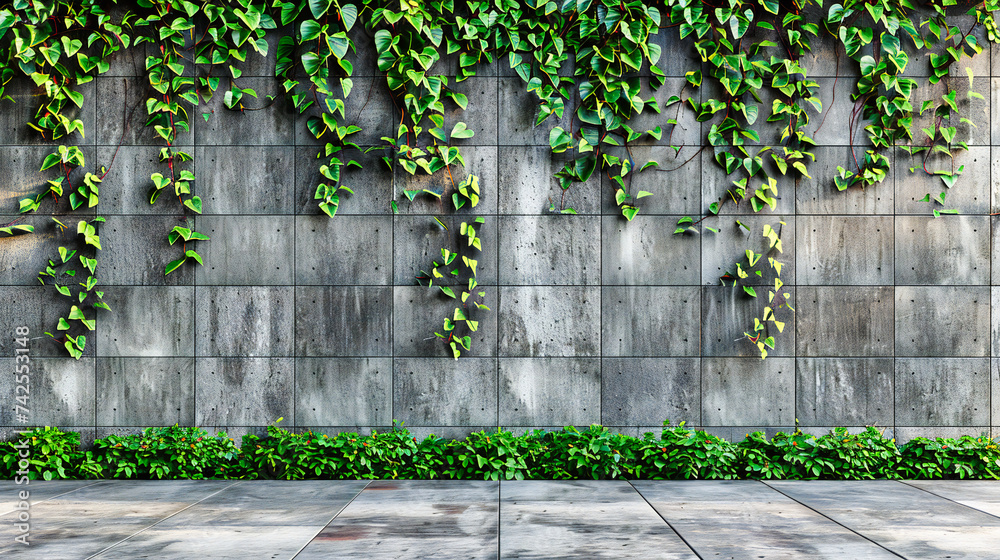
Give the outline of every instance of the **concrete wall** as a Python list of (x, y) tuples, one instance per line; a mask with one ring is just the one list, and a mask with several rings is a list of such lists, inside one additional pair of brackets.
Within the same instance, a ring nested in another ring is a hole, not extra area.
[[(837, 165), (847, 165), (851, 79), (836, 80), (832, 42), (817, 40), (811, 67), (831, 116), (817, 133), (812, 179), (782, 181), (779, 212), (740, 218), (754, 227), (784, 219), (785, 276), (799, 311), (766, 362), (740, 336), (756, 310), (716, 280), (752, 240), (744, 239), (730, 215), (716, 220), (720, 234), (674, 236), (678, 216), (699, 214), (728, 183), (706, 152), (675, 173), (646, 172), (631, 187), (653, 191), (635, 221), (626, 224), (613, 205), (611, 182), (598, 176), (573, 187), (565, 199), (579, 216), (547, 215), (548, 204), (563, 194), (550, 174), (562, 164), (547, 148), (548, 129), (570, 118), (533, 129), (534, 99), (514, 72), (496, 65), (453, 87), (469, 96), (469, 111), (448, 113), (446, 129), (464, 119), (477, 135), (462, 142), (468, 170), (481, 176), (484, 249), (479, 271), (493, 312), (485, 315), (472, 351), (456, 363), (432, 334), (452, 306), (439, 293), (415, 285), (414, 275), (432, 259), (445, 238), (431, 216), (451, 216), (450, 207), (422, 200), (391, 214), (389, 202), (409, 185), (442, 185), (446, 175), (414, 179), (398, 169), (394, 178), (372, 153), (362, 158), (367, 167), (349, 175), (357, 195), (347, 198), (335, 220), (320, 214), (311, 199), (318, 172), (304, 118), (280, 106), (240, 114), (223, 110), (220, 97), (195, 111), (180, 144), (189, 146), (205, 213), (189, 221), (213, 240), (200, 246), (206, 262), (163, 277), (162, 268), (178, 252), (166, 244), (166, 231), (185, 220), (178, 204), (166, 196), (153, 208), (146, 204), (149, 174), (157, 170), (158, 144), (137, 110), (102, 188), (100, 276), (114, 313), (102, 313), (83, 360), (72, 360), (40, 333), (53, 328), (68, 303), (35, 280), (36, 271), (72, 236), (59, 235), (47, 216), (27, 216), (37, 234), (0, 240), (0, 361), (8, 372), (15, 326), (32, 328), (33, 422), (81, 430), (87, 439), (152, 425), (193, 424), (243, 434), (284, 416), (283, 426), (334, 431), (388, 426), (397, 418), (420, 433), (455, 435), (485, 427), (551, 427), (598, 422), (633, 433), (657, 428), (665, 418), (739, 439), (750, 429), (789, 429), (797, 417), (805, 427), (877, 424), (899, 436), (996, 432), (1000, 423), (1000, 327), (998, 275), (992, 264), (998, 210), (993, 143), (1000, 143), (1000, 67), (986, 50), (975, 62), (976, 85), (988, 101), (969, 108), (980, 127), (968, 133), (971, 149), (957, 158), (967, 169), (950, 196), (963, 215), (934, 218), (918, 199), (938, 186), (907, 172), (909, 155), (896, 151), (892, 176), (876, 188), (838, 193), (831, 182)], [(38, 99), (23, 80), (0, 112), (0, 224), (17, 218), (17, 199), (41, 188), (47, 175), (36, 172), (48, 148), (26, 125)], [(126, 85), (130, 103), (142, 98), (141, 56), (117, 59), (111, 72), (84, 86), (86, 139), (80, 141), (91, 170), (110, 164), (122, 132)], [(358, 117), (366, 146), (391, 133), (398, 115), (373, 64), (359, 64), (347, 114)], [(694, 154), (708, 129), (683, 112), (672, 142), (689, 145), (676, 156), (664, 140), (635, 147), (634, 154), (672, 169)], [(676, 93), (696, 61), (668, 29), (661, 66), (671, 76), (655, 96), (662, 101)], [(278, 94), (272, 63), (248, 63), (240, 84), (263, 95)], [(0, 426), (14, 427), (11, 376), (2, 376)], [(359, 38), (360, 59), (371, 61), (373, 47)], [(643, 118), (642, 127), (665, 125), (666, 115)]]

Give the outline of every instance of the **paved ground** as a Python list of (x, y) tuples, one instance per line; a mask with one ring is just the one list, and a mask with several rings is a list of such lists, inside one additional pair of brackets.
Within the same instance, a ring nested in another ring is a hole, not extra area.
[(1000, 482), (988, 481), (776, 481), (530, 481), (497, 483), (476, 481), (242, 481), (67, 481), (30, 483), (30, 547), (16, 543), (16, 486), (0, 481), (0, 558), (65, 559), (340, 559), (486, 559), (509, 558), (776, 559), (829, 558), (833, 559), (950, 558), (1000, 559)]

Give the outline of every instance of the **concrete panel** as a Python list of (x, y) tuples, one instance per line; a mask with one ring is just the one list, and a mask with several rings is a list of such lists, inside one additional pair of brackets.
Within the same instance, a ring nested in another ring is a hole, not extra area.
[[(155, 189), (150, 178), (154, 172), (169, 176), (168, 164), (159, 162), (159, 146), (123, 146), (119, 149), (115, 146), (99, 146), (96, 151), (97, 164), (92, 171), (97, 171), (102, 165), (109, 171), (100, 185), (100, 210), (102, 214), (165, 215), (175, 218), (183, 214), (190, 213), (176, 197), (172, 186), (168, 187), (152, 206), (149, 201)], [(174, 168), (177, 175), (184, 170), (195, 172), (197, 162), (193, 160), (184, 162), (177, 160)], [(192, 192), (205, 198), (200, 189), (202, 183), (197, 180), (192, 183)], [(193, 154), (192, 148), (183, 148)], [(207, 200), (204, 209), (208, 210)]]
[(572, 159), (569, 153), (553, 154), (547, 142), (549, 125), (543, 125), (546, 140), (535, 146), (500, 146), (498, 153), (498, 173), (499, 213), (535, 215), (548, 212), (553, 205), (557, 213), (563, 208), (575, 210), (578, 214), (595, 214), (601, 212), (602, 196), (613, 196), (613, 191), (602, 191), (602, 179), (597, 171), (585, 182), (572, 184), (567, 190), (563, 190), (553, 175)]
[[(460, 150), (466, 166), (454, 164), (431, 175), (419, 170), (412, 175), (399, 165), (395, 165), (393, 182), (400, 214), (447, 215), (459, 215), (468, 218), (496, 213), (498, 193), (502, 179), (498, 179), (497, 170), (497, 160), (498, 148), (494, 146), (465, 146)], [(459, 210), (455, 209), (453, 195), (458, 192), (458, 187), (469, 174), (479, 177), (480, 193), (480, 201), (474, 209), (468, 202)], [(404, 192), (408, 190), (418, 192), (412, 201), (407, 198)], [(441, 194), (440, 198), (423, 191)]]
[(392, 360), (388, 358), (300, 358), (295, 361), (295, 426), (329, 426), (358, 424), (367, 425), (392, 425)]
[(898, 426), (894, 430), (897, 446), (916, 438), (927, 438), (931, 439), (942, 438), (949, 438), (956, 439), (965, 436), (980, 436), (984, 434), (989, 435), (990, 430), (989, 426), (956, 427)]
[[(444, 274), (451, 270), (460, 269), (463, 279), (468, 271), (463, 264), (461, 255), (477, 260), (477, 282), (482, 285), (495, 285), (497, 281), (496, 255), (499, 241), (497, 216), (487, 216), (482, 224), (475, 223), (473, 216), (442, 216), (438, 218), (446, 225), (446, 229), (433, 217), (425, 215), (415, 216), (397, 216), (393, 218), (393, 255), (394, 284), (399, 285), (415, 285), (422, 270), (430, 275), (435, 261), (443, 265), (442, 248), (460, 254), (450, 267), (441, 267), (440, 272)], [(460, 235), (462, 222), (472, 224), (481, 240), (482, 251), (468, 245), (468, 237)], [(449, 278), (444, 285), (457, 284)], [(467, 280), (456, 283), (469, 286)]]
[(700, 352), (701, 311), (701, 289), (696, 286), (683, 287), (605, 287), (602, 291), (602, 351), (604, 356), (697, 356)]
[[(94, 142), (100, 146), (147, 146), (146, 151), (157, 157), (160, 147), (167, 145), (153, 127), (145, 124), (149, 117), (145, 103), (152, 90), (143, 70), (144, 60), (139, 62), (140, 77), (113, 77), (97, 76), (93, 82), (96, 92), (96, 127)], [(179, 127), (174, 145), (180, 150), (189, 152), (194, 140), (194, 131), (200, 122), (205, 123), (197, 111), (193, 111), (185, 101), (184, 105), (191, 116), (188, 120), (190, 132)], [(87, 133), (89, 138), (91, 132), (88, 127)]]
[(57, 225), (48, 217), (40, 215), (24, 215), (9, 214), (0, 216), (0, 227), (23, 225), (30, 225), (35, 228), (33, 233), (18, 234), (14, 236), (0, 235), (0, 285), (38, 286), (38, 272), (44, 270), (48, 264), (49, 259), (58, 259), (58, 247), (65, 242), (64, 236), (68, 237), (68, 233), (60, 233)]
[[(631, 158), (634, 163), (634, 169), (627, 177), (626, 190), (634, 196), (643, 190), (654, 193), (650, 196), (632, 200), (640, 209), (639, 216), (659, 214), (687, 214), (693, 216), (702, 213), (701, 186), (699, 182), (690, 180), (691, 176), (701, 176), (702, 158), (695, 155), (701, 148), (697, 144), (682, 147), (678, 152), (669, 146), (658, 146), (630, 145), (629, 149), (608, 147), (604, 151), (623, 159)], [(602, 174), (602, 213), (621, 216), (621, 211), (613, 195), (619, 187), (617, 182)], [(642, 166), (651, 161), (657, 162), (657, 166), (641, 171)], [(670, 113), (672, 109), (666, 109), (664, 113)]]
[[(676, 29), (670, 28), (661, 28), (649, 36), (649, 42), (659, 45), (663, 54), (656, 65), (666, 76), (679, 77), (684, 77), (687, 72), (701, 67), (701, 59), (692, 43), (679, 37)], [(648, 65), (644, 65), (643, 72), (648, 71)]]
[[(837, 189), (833, 179), (838, 175), (838, 167), (854, 170), (854, 156), (861, 162), (866, 150), (857, 146), (853, 157), (849, 146), (818, 146), (810, 150), (816, 155), (816, 161), (807, 163), (810, 177), (800, 176), (795, 180), (796, 211), (802, 214), (891, 214), (894, 210), (894, 182), (895, 168), (893, 155), (891, 151), (884, 154), (889, 160), (890, 167), (887, 178), (882, 182), (867, 188), (857, 185), (842, 192)], [(846, 126), (835, 122), (829, 122), (826, 127)], [(842, 60), (841, 67), (845, 65), (846, 58), (841, 55)]]
[(895, 218), (896, 240), (896, 282), (900, 284), (943, 285), (967, 284), (979, 285), (988, 283), (990, 275), (987, 264), (990, 257), (990, 220), (985, 216), (899, 217)]
[(498, 100), (498, 81), (494, 78), (476, 76), (460, 82), (453, 82), (448, 85), (449, 89), (455, 92), (465, 94), (469, 100), (465, 111), (452, 103), (446, 103), (444, 132), (449, 135), (457, 122), (464, 122), (468, 128), (474, 131), (474, 137), (467, 139), (454, 139), (449, 144), (458, 146), (475, 145), (481, 146), (498, 144), (498, 113), (499, 109)]
[[(341, 153), (341, 160), (346, 161), (356, 160), (363, 166), (360, 170), (356, 167), (342, 168), (340, 185), (350, 188), (354, 193), (342, 190), (338, 194), (340, 200), (336, 215), (351, 214), (392, 214), (390, 202), (395, 196), (392, 172), (380, 158), (388, 153), (377, 151), (368, 153), (351, 149)], [(320, 166), (328, 163), (329, 158), (325, 158), (320, 148), (299, 146), (295, 150), (295, 171), (294, 200), (297, 213), (326, 215), (318, 206), (318, 202), (315, 198), (317, 187), (324, 179), (319, 170)], [(398, 196), (403, 200), (403, 194), (399, 191)]]
[(198, 358), (196, 362), (197, 371), (196, 382), (196, 426), (259, 426), (269, 424), (281, 418), (293, 418), (294, 365), (292, 359), (246, 358)]
[(854, 358), (798, 358), (796, 362), (795, 415), (804, 425), (818, 426), (866, 425), (894, 426), (894, 367), (892, 358), (876, 359)]
[(599, 288), (569, 287), (501, 287), (499, 311), (499, 352), (502, 357), (595, 356), (600, 353), (600, 319), (601, 305)]
[(295, 231), (295, 281), (299, 285), (385, 285), (390, 283), (393, 269), (393, 256), (392, 252), (393, 230), (392, 218), (387, 216), (339, 216), (332, 219), (325, 215), (297, 217)]
[[(453, 318), (455, 309), (460, 306), (459, 300), (447, 297), (437, 287), (411, 286), (396, 286), (394, 290), (393, 319), (393, 355), (411, 357), (452, 357), (452, 351), (445, 341), (435, 336), (435, 332), (443, 332), (443, 322), (445, 318)], [(471, 351), (462, 351), (462, 356), (495, 356), (497, 352), (497, 324), (499, 295), (495, 287), (482, 287), (486, 293), (485, 304), (491, 309), (481, 310), (474, 307), (466, 311), (472, 320), (479, 321), (478, 330), (474, 333), (465, 330), (465, 326), (460, 327), (461, 336), (469, 335), (472, 339)]]
[(925, 491), (1000, 518), (1000, 488), (994, 481), (988, 480), (907, 480), (905, 484), (919, 488)]
[[(258, 95), (257, 100), (247, 94), (243, 96), (242, 105), (247, 109), (263, 108), (259, 110), (229, 110), (223, 104), (223, 96), (221, 91), (208, 102), (201, 102), (195, 113), (200, 121), (195, 128), (195, 141), (199, 146), (216, 145), (273, 145), (284, 146), (293, 144), (293, 126), (295, 109), (277, 100), (268, 106), (267, 96), (274, 96), (280, 100), (283, 89), (280, 83), (272, 78), (242, 78), (239, 83), (240, 87), (253, 89)], [(207, 122), (200, 118), (206, 112), (211, 116)]]
[(450, 358), (396, 358), (393, 365), (393, 418), (414, 426), (472, 426), (497, 424), (497, 360), (486, 358), (467, 358), (457, 361)]
[(900, 286), (895, 289), (895, 319), (896, 333), (895, 352), (897, 356), (930, 357), (946, 356), (969, 357), (989, 356), (990, 309), (986, 304), (989, 297), (989, 289), (985, 287), (920, 287)]
[[(27, 125), (34, 120), (35, 113), (46, 101), (45, 94), (29, 79), (23, 78), (12, 80), (5, 84), (4, 98), (11, 97), (4, 100), (3, 109), (0, 113), (0, 136), (4, 139), (2, 144), (31, 145), (49, 144), (50, 139), (47, 133), (45, 136)], [(72, 85), (73, 90), (81, 93), (84, 99), (82, 108), (77, 108), (75, 104), (69, 102), (61, 113), (71, 120), (80, 119), (84, 124), (84, 137), (78, 131), (57, 140), (61, 144), (84, 146), (93, 146), (95, 137), (92, 133), (95, 128), (95, 83), (89, 83), (82, 85)], [(120, 101), (115, 114), (122, 116)], [(47, 150), (54, 151), (53, 146), (46, 146)]]
[(797, 352), (798, 356), (891, 356), (893, 352), (894, 335), (893, 312), (894, 298), (894, 287), (858, 287), (830, 286), (826, 287), (801, 287), (797, 288), (796, 327)]
[(296, 287), (295, 292), (295, 356), (391, 356), (392, 292), (390, 287)]
[[(741, 216), (739, 220), (746, 228), (738, 226), (732, 218), (724, 217), (715, 225), (721, 230), (717, 233), (705, 231), (702, 236), (701, 283), (705, 285), (718, 285), (720, 277), (728, 271), (736, 274), (736, 263), (747, 263), (745, 252), (748, 248), (785, 264), (780, 277), (785, 284), (792, 285), (796, 283), (796, 253), (795, 232), (796, 218), (792, 216), (759, 215)], [(752, 279), (752, 285), (766, 286), (774, 284), (775, 275), (766, 259), (762, 258), (755, 270), (764, 270), (763, 276), (759, 277), (752, 273), (748, 281)], [(782, 252), (773, 249), (767, 252), (768, 240), (761, 235), (765, 224), (777, 229), (782, 243)]]
[[(18, 214), (20, 210), (19, 200), (34, 196), (48, 189), (47, 181), (61, 176), (57, 170), (51, 169), (44, 172), (39, 171), (45, 157), (58, 149), (53, 146), (40, 146), (18, 145), (16, 146), (0, 146), (0, 176), (4, 177), (4, 187), (0, 192), (0, 212), (7, 214)], [(86, 165), (77, 168), (71, 173), (69, 179), (72, 184), (78, 184), (90, 168)], [(55, 212), (57, 207), (51, 198), (47, 198), (41, 207), (40, 213)], [(86, 161), (93, 162), (95, 155), (95, 149), (88, 146), (80, 145)], [(81, 208), (79, 212), (81, 218), (93, 214), (94, 210)], [(7, 118), (9, 106), (9, 102), (4, 104), (3, 118)], [(69, 206), (63, 202), (58, 205), (60, 211)], [(6, 130), (6, 125), (0, 121), (0, 130)], [(27, 120), (18, 122), (26, 124)]]
[[(184, 255), (183, 240), (171, 246), (168, 241), (168, 235), (175, 225), (194, 229), (194, 219), (179, 220), (177, 216), (133, 216), (113, 215), (107, 217), (107, 222), (100, 227), (102, 250), (99, 256), (98, 273), (102, 284), (151, 286), (166, 285), (190, 285), (194, 282), (196, 262), (191, 261), (167, 275), (163, 274), (168, 263)], [(196, 243), (191, 246), (197, 251)]]
[(702, 280), (699, 262), (702, 242), (698, 236), (673, 235), (674, 224), (680, 216), (650, 216), (641, 214), (628, 223), (616, 217), (603, 217), (602, 222), (602, 280), (605, 285), (696, 285)]
[(196, 311), (196, 347), (198, 356), (280, 357), (292, 355), (293, 343), (295, 301), (292, 287), (248, 287), (200, 287)]
[(499, 360), (499, 409), (498, 424), (505, 427), (550, 424), (588, 425), (601, 422), (601, 360), (597, 358), (504, 358)]
[[(743, 334), (754, 329), (754, 318), (762, 318), (764, 309), (767, 305), (767, 294), (759, 289), (757, 298), (752, 298), (739, 287), (735, 288), (728, 286), (707, 286), (702, 288), (701, 349), (703, 356), (755, 356), (759, 357), (760, 353), (756, 345)], [(768, 322), (768, 333), (775, 338), (775, 349), (768, 349), (768, 356), (791, 356), (795, 354), (796, 344), (795, 313), (786, 307), (774, 311), (778, 320), (786, 323), (783, 332), (778, 332), (773, 323)], [(775, 301), (784, 300), (784, 293), (790, 294), (792, 306), (796, 306), (795, 288), (782, 287), (781, 295), (775, 297)]]
[(203, 199), (203, 214), (293, 214), (292, 189), (294, 178), (294, 148), (290, 146), (199, 146), (195, 151), (195, 159), (201, 172), (197, 175), (195, 192)]
[(166, 426), (177, 424), (184, 426), (194, 425), (195, 415), (195, 358), (97, 358), (97, 409), (96, 424), (103, 426)]
[[(690, 95), (700, 102), (700, 92), (687, 89), (687, 78), (666, 78), (663, 85), (655, 91), (651, 90), (648, 78), (640, 78), (640, 97), (645, 100), (654, 99), (661, 112), (658, 113), (644, 106), (642, 112), (628, 121), (628, 126), (637, 132), (643, 132), (659, 127), (662, 134), (659, 140), (647, 135), (634, 143), (638, 145), (683, 146), (694, 146), (703, 144), (701, 123), (696, 120), (696, 113), (687, 106), (680, 104), (665, 107), (667, 100), (676, 95), (686, 100)], [(642, 162), (635, 160), (636, 169), (641, 168)], [(676, 120), (676, 124), (668, 124), (671, 119)], [(675, 166), (668, 164), (667, 169)]]
[[(59, 318), (67, 316), (71, 306), (70, 300), (61, 295), (52, 286), (0, 286), (0, 333), (4, 333), (0, 339), (0, 349), (11, 348), (12, 338), (18, 327), (29, 327), (30, 336), (30, 356), (35, 357), (55, 356), (62, 357), (67, 355), (62, 342), (57, 342), (42, 333), (51, 332), (62, 338), (61, 334), (56, 329)], [(87, 332), (77, 321), (68, 333), (73, 336), (84, 334), (88, 341), (84, 350), (84, 356), (93, 356), (97, 338), (93, 332)], [(92, 317), (93, 313), (88, 311), (88, 316)], [(12, 355), (12, 351), (3, 355)]]
[[(355, 142), (361, 145), (377, 145), (383, 143), (380, 139), (384, 136), (395, 137), (396, 129), (399, 123), (399, 112), (393, 108), (392, 95), (388, 89), (385, 75), (372, 77), (352, 77), (353, 87), (345, 102), (346, 119), (342, 120), (343, 124), (353, 124), (363, 128), (360, 132), (348, 137), (349, 141)], [(336, 139), (334, 132), (328, 132), (317, 140), (307, 128), (308, 119), (320, 116), (326, 105), (322, 101), (309, 107), (306, 112), (300, 114), (295, 110), (295, 116), (288, 119), (289, 123), (294, 120), (294, 136), (296, 144), (300, 146), (310, 145), (321, 146)], [(333, 85), (338, 98), (342, 98), (339, 85)], [(355, 62), (356, 71), (364, 73), (368, 68), (360, 69)], [(378, 69), (376, 64), (372, 69)]]
[[(933, 153), (929, 155), (925, 152), (912, 155), (901, 149), (896, 149), (895, 162), (899, 166), (896, 184), (896, 214), (930, 215), (934, 209), (958, 209), (962, 215), (989, 213), (990, 203), (990, 168), (986, 165), (990, 160), (990, 146), (971, 146), (968, 151), (958, 151), (953, 158), (940, 153)], [(964, 170), (952, 188), (948, 188), (940, 177), (931, 173), (938, 171), (953, 172), (964, 166)], [(942, 192), (946, 193), (944, 206), (934, 201), (925, 202), (921, 200), (929, 193), (932, 199), (939, 197)]]
[(839, 216), (798, 216), (796, 224), (797, 228), (796, 235), (799, 249), (795, 265), (797, 278), (800, 285), (879, 285), (892, 284), (894, 276), (894, 229), (892, 216), (851, 217)]
[(987, 358), (964, 359), (960, 358), (896, 359), (895, 384), (895, 406), (896, 422), (901, 425), (918, 426), (979, 426), (988, 425), (990, 420), (990, 364)]
[(98, 356), (129, 357), (177, 356), (193, 356), (195, 349), (194, 324), (194, 287), (140, 286), (120, 286), (106, 289), (104, 300), (111, 307), (111, 311), (102, 310), (98, 313), (99, 319), (97, 336)]
[(795, 412), (791, 403), (784, 399), (781, 395), (791, 395), (795, 389), (795, 361), (789, 358), (769, 358), (765, 361), (758, 358), (702, 358), (702, 425), (734, 426), (738, 425), (785, 426), (793, 424)]
[[(519, 146), (545, 146), (548, 151), (549, 130), (560, 125), (565, 131), (571, 128), (576, 109), (575, 104), (575, 96), (566, 102), (566, 107), (561, 118), (553, 114), (536, 127), (535, 125), (539, 112), (539, 101), (536, 93), (527, 91), (527, 84), (519, 77), (500, 77), (498, 84), (498, 106), (500, 107), (498, 129), (498, 140), (502, 145)], [(510, 67), (507, 61), (497, 61), (505, 69)]]
[[(819, 88), (815, 96), (822, 102), (822, 112), (818, 113), (810, 103), (801, 103), (809, 116), (809, 121), (803, 128), (806, 134), (811, 137), (817, 146), (847, 146), (867, 143), (867, 138), (860, 112), (853, 120), (857, 125), (852, 132), (850, 125), (855, 107), (852, 95), (856, 90), (857, 79), (824, 78), (816, 77)], [(845, 57), (843, 66), (854, 66)], [(810, 161), (805, 164), (810, 168)]]
[(695, 425), (701, 423), (701, 360), (697, 358), (661, 358), (651, 359), (629, 358), (605, 358), (602, 362), (601, 420), (604, 425), (638, 426), (643, 425), (657, 426), (667, 419), (673, 424), (685, 421)]
[(601, 216), (549, 215), (545, 216), (504, 216), (499, 218), (499, 282), (505, 285), (597, 285), (601, 279)]
[[(733, 215), (744, 216), (757, 215), (749, 199), (753, 196), (753, 190), (748, 190), (746, 197), (737, 205), (727, 190), (734, 186), (732, 182), (746, 177), (746, 171), (742, 166), (731, 174), (726, 174), (725, 169), (716, 161), (717, 154), (727, 151), (720, 147), (707, 147), (700, 154), (702, 168), (701, 173), (702, 204), (707, 215), (710, 203), (719, 202), (719, 218), (710, 217), (704, 221), (704, 225), (722, 229), (732, 222), (728, 217)], [(764, 162), (764, 171), (777, 180), (778, 193), (776, 206), (773, 211), (761, 211), (767, 214), (790, 215), (795, 214), (795, 171), (791, 170), (787, 176), (782, 176), (772, 162), (770, 155), (766, 152), (761, 155)], [(776, 224), (781, 218), (766, 214), (765, 218)], [(750, 154), (756, 154), (762, 147), (747, 147)], [(777, 130), (773, 127), (765, 127), (758, 131)], [(759, 175), (752, 183), (757, 185), (760, 181)], [(762, 135), (762, 142), (767, 140)], [(761, 111), (769, 110), (761, 107)]]
[[(74, 359), (66, 357), (54, 358), (37, 357), (33, 352), (28, 354), (29, 362), (17, 361), (11, 349), (0, 361), (0, 367), (9, 374), (0, 377), (0, 388), (6, 396), (0, 409), (0, 426), (16, 426), (22, 430), (25, 424), (32, 426), (93, 426), (95, 422), (95, 360), (91, 358)], [(16, 401), (15, 396), (24, 393), (16, 391), (15, 366), (20, 366), (29, 365), (29, 402), (25, 405)], [(15, 406), (20, 404), (29, 410), (27, 421), (21, 421), (17, 414), (24, 414), (23, 410), (18, 411)], [(12, 336), (14, 331), (6, 331)]]
[(294, 219), (290, 216), (204, 216), (197, 219), (197, 230), (210, 237), (210, 241), (202, 241), (197, 244), (197, 250), (204, 259), (204, 266), (198, 266), (195, 279), (199, 285), (276, 285), (293, 283), (294, 245)]

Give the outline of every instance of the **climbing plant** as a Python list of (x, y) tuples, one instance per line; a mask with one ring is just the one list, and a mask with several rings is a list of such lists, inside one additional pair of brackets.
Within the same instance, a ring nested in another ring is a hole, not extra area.
[[(108, 309), (97, 287), (101, 218), (96, 214), (102, 182), (113, 168), (114, 156), (89, 173), (79, 141), (87, 131), (77, 112), (85, 104), (81, 86), (110, 70), (115, 54), (141, 48), (145, 82), (139, 103), (123, 107), (123, 141), (133, 111), (145, 109), (145, 124), (160, 143), (155, 152), (161, 166), (143, 186), (152, 205), (169, 192), (184, 212), (185, 224), (164, 233), (182, 254), (163, 257), (165, 275), (189, 262), (204, 262), (193, 243), (209, 241), (192, 223), (204, 209), (194, 173), (182, 166), (193, 158), (178, 143), (199, 110), (207, 123), (213, 118), (212, 100), (221, 93), (224, 111), (264, 111), (281, 102), (303, 115), (306, 129), (317, 140), (315, 202), (331, 218), (363, 183), (353, 181), (349, 170), (361, 167), (358, 119), (369, 101), (352, 98), (359, 40), (367, 41), (394, 107), (393, 122), (374, 147), (394, 174), (392, 212), (419, 196), (455, 211), (478, 205), (478, 179), (454, 182), (452, 166), (465, 166), (462, 144), (476, 134), (460, 116), (471, 102), (457, 85), (487, 64), (502, 64), (518, 76), (536, 101), (532, 124), (547, 127), (548, 147), (566, 161), (553, 175), (563, 194), (550, 202), (549, 212), (576, 213), (566, 196), (576, 184), (603, 177), (607, 196), (629, 222), (639, 213), (641, 199), (659, 193), (631, 188), (635, 174), (679, 170), (704, 151), (726, 180), (699, 215), (681, 217), (674, 228), (680, 244), (686, 236), (717, 233), (734, 214), (777, 211), (788, 184), (810, 177), (816, 133), (825, 126), (847, 126), (851, 156), (840, 164), (832, 186), (843, 191), (875, 187), (890, 175), (889, 151), (898, 148), (917, 162), (909, 171), (941, 178), (942, 186), (924, 197), (933, 216), (958, 212), (946, 199), (965, 169), (955, 161), (976, 125), (969, 106), (978, 99), (973, 72), (956, 70), (957, 64), (982, 52), (981, 37), (1000, 42), (995, 16), (1000, 0), (966, 3), (951, 0), (846, 0), (832, 4), (817, 0), (436, 0), (205, 0), (139, 0), (133, 3), (94, 0), (14, 1), (0, 2), (0, 100), (11, 100), (7, 89), (16, 76), (34, 87), (40, 101), (28, 125), (55, 148), (39, 162), (47, 181), (43, 189), (20, 201), (21, 212), (89, 213), (72, 228), (56, 220), (57, 231), (66, 238), (38, 279), (74, 302), (55, 328), (70, 354), (80, 358), (97, 309)], [(476, 323), (465, 310), (485, 308), (476, 277), (476, 257), (448, 247), (420, 279), (460, 302), (439, 333), (456, 357), (469, 349)], [(778, 310), (790, 309), (780, 279), (780, 227), (763, 231), (769, 245), (760, 254), (753, 248), (724, 281), (756, 301), (753, 274), (775, 274), (769, 299), (747, 336), (764, 356), (782, 330)], [(817, 40), (835, 43), (837, 79), (852, 79), (848, 122), (827, 123), (810, 55)], [(683, 162), (635, 161), (633, 147), (656, 142), (672, 146), (676, 161), (684, 145), (673, 137), (684, 112), (700, 124), (706, 135), (697, 152)], [(664, 35), (673, 33), (697, 60), (674, 92), (658, 95), (667, 82), (661, 65)], [(273, 58), (281, 95), (262, 97), (242, 80), (244, 64), (252, 56)], [(456, 239), (478, 250), (481, 218), (465, 222)], [(395, 186), (396, 171), (434, 176), (428, 187)], [(926, 54), (926, 78), (911, 70), (916, 53)], [(8, 224), (0, 234), (30, 233), (29, 227)]]

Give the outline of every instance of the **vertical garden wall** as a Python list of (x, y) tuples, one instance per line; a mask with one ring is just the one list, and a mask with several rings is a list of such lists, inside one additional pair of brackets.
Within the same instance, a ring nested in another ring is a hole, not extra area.
[[(639, 433), (670, 419), (736, 439), (752, 429), (878, 425), (898, 436), (995, 432), (1000, 424), (1000, 355), (992, 238), (1000, 205), (992, 177), (1000, 69), (991, 57), (991, 3), (914, 10), (902, 2), (818, 6), (816, 2), (529, 2), (476, 3), (220, 2), (56, 3), (51, 13), (18, 1), (1, 4), (0, 199), (0, 230), (0, 364), (14, 369), (17, 327), (30, 329), (31, 423), (81, 430), (85, 440), (154, 425), (199, 425), (241, 435), (283, 418), (282, 426), (332, 431), (388, 427), (398, 419), (418, 433), (454, 435), (486, 427), (530, 428), (597, 423)], [(14, 377), (2, 377), (0, 427), (18, 429)]]

